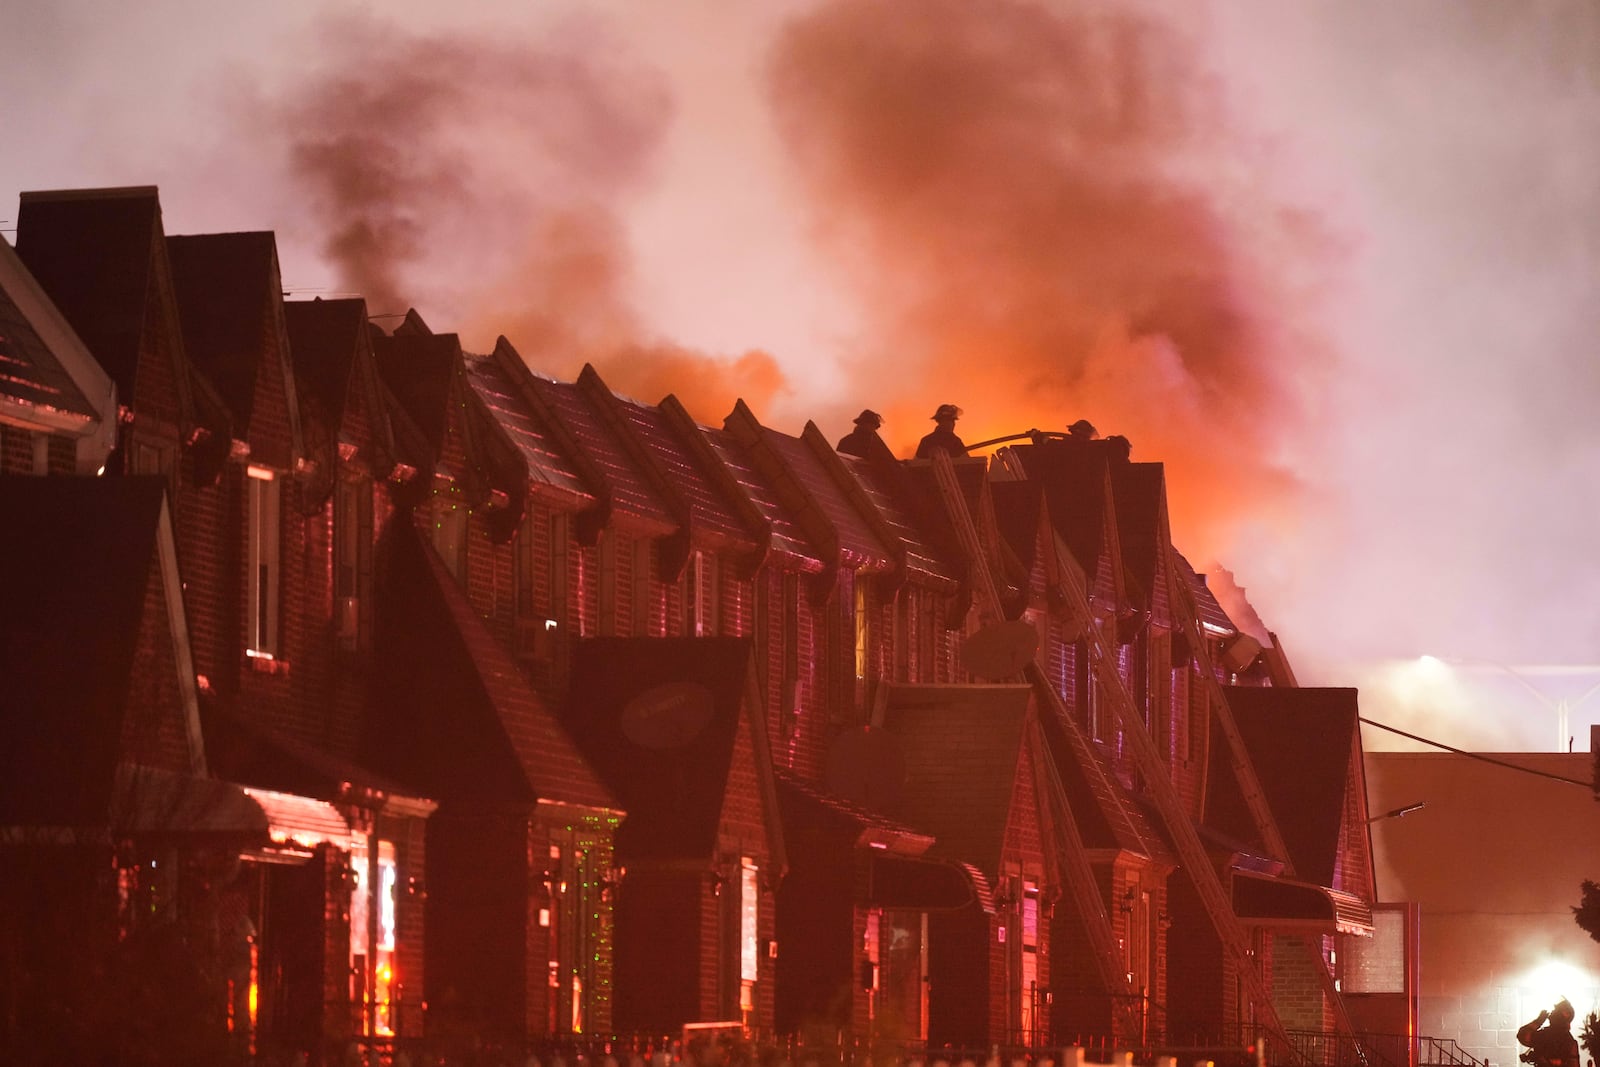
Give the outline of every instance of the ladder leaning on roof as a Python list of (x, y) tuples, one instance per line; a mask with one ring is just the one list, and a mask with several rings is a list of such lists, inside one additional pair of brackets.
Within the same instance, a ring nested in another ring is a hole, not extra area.
[[(1073, 608), (1088, 621), (1084, 637), (1094, 679), (1108, 699), (1151, 796), (1217, 934), (1234, 964), (1259, 1023), (1287, 1052), (1291, 1048), (1265, 980), (1257, 968), (1249, 944), (1226, 891), (1171, 780), (1167, 766), (1123, 682), (1103, 634), (1093, 622), (1088, 593), (1079, 571), (1065, 566), (1065, 590)], [(931, 460), (942, 490), (960, 497), (950, 457), (937, 453)], [(978, 560), (989, 594), (994, 592), (979, 554)]]
[[(1048, 828), (1055, 836), (1064, 879), (1080, 911), (1098, 977), (1108, 993), (1132, 993), (1131, 975), (1122, 963), (1116, 935), (1081, 836), (1076, 825), (1049, 744), (1039, 748), (1047, 781), (1045, 812)], [(1004, 618), (997, 590), (948, 456), (940, 454), (931, 466), (964, 551), (968, 554), (980, 602), (996, 621)], [(1026, 668), (1027, 679), (1051, 710), (1051, 726), (1064, 736), (1065, 743), (1087, 773), (1100, 776), (1095, 793), (1115, 799), (1112, 786), (1104, 777), (1104, 769), (1073, 718), (1060, 703), (1059, 695), (1045, 682), (1036, 661)]]
[[(1294, 877), (1292, 862), (1248, 753), (1201, 632), (1198, 607), (1193, 588), (1185, 581), (1168, 556), (1169, 591), (1177, 608), (1174, 614), (1181, 621), (1199, 672), (1205, 680), (1218, 723), (1227, 743), (1227, 753), (1237, 782), (1252, 815), (1255, 826), (1269, 852), (1284, 863), (1284, 875)], [(1339, 989), (1322, 953), (1317, 952), (1316, 974), (1339, 1031), (1352, 1039), (1358, 1057), (1364, 1059), (1366, 1053), (1356, 1034)], [(1163, 550), (1175, 555), (1168, 538), (1162, 538)]]

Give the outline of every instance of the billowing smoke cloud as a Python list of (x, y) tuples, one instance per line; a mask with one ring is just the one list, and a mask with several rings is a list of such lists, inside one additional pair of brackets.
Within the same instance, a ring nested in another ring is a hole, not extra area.
[(254, 120), (285, 146), (289, 182), (320, 232), (322, 252), (340, 271), (340, 287), (365, 296), (372, 315), (395, 315), (415, 306), (436, 328), (458, 331), (468, 346), (486, 350), (503, 333), (538, 370), (570, 378), (592, 361), (614, 388), (651, 402), (673, 390), (702, 418), (720, 418), (740, 393), (764, 402), (784, 387), (772, 357), (756, 350), (728, 359), (649, 339), (630, 300), (630, 257), (617, 213), (648, 178), (673, 112), (666, 84), (593, 21), (575, 20), (536, 40), (443, 33), (418, 34), (364, 17), (339, 19), (318, 27), (315, 58), (284, 99), (254, 105)]
[(1292, 499), (1295, 484), (1280, 461), (1282, 428), (1307, 418), (1287, 367), (1325, 356), (1307, 345), (1306, 300), (1293, 281), (1316, 273), (1333, 248), (1312, 217), (1287, 209), (1248, 181), (1210, 168), (1229, 149), (1240, 150), (1215, 90), (1176, 31), (1126, 7), (948, 0), (843, 0), (819, 8), (789, 26), (772, 55), (771, 88), (776, 112), (810, 194), (820, 237), (849, 269), (873, 317), (863, 348), (883, 355), (856, 368), (859, 403), (886, 410), (901, 447), (912, 445), (937, 402), (954, 401), (967, 410), (959, 429), (968, 442), (1035, 427), (1060, 431), (1080, 416), (1133, 440), (1135, 458), (1167, 462), (1175, 525), (1199, 564), (1222, 547), (1229, 522), (1271, 515)]

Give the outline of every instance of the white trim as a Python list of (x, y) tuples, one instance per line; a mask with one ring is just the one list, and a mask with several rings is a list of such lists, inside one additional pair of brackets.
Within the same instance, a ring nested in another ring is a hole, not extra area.
[(170, 506), (164, 493), (158, 521), (157, 543), (164, 597), (176, 663), (180, 698), (189, 750), (190, 774), (204, 778), (208, 773), (198, 706), (198, 684), (193, 661), (170, 513)]

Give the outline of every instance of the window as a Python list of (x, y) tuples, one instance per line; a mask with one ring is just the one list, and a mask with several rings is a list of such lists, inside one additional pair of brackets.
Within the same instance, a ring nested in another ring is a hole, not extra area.
[(1077, 647), (1076, 663), (1077, 671), (1077, 691), (1079, 696), (1080, 712), (1085, 730), (1090, 739), (1102, 740), (1099, 692), (1099, 686), (1092, 663), (1093, 652), (1092, 645), (1086, 641), (1080, 641)]
[(695, 550), (687, 562), (682, 580), (683, 634), (690, 636), (711, 636), (717, 632), (717, 570), (715, 557), (705, 555), (701, 550)]
[(513, 616), (519, 620), (543, 620), (546, 616), (546, 606), (539, 599), (537, 533), (540, 514), (530, 503), (513, 543)]
[(361, 647), (363, 629), (361, 621), (370, 579), (370, 565), (372, 506), (370, 483), (363, 480), (341, 480), (335, 490), (333, 515), (334, 563), (334, 622), (341, 647), (351, 651)]
[[(355, 877), (350, 899), (350, 964), (352, 1001), (359, 1005), (371, 1005), (370, 1028), (368, 1015), (363, 1011), (361, 1032), (370, 1036), (392, 1036), (394, 1032), (393, 992), (397, 979), (395, 971), (397, 870), (394, 845), (388, 841), (379, 841), (378, 880), (375, 887), (369, 879), (371, 871), (370, 856), (366, 843), (358, 838), (348, 862)], [(378, 906), (375, 913), (371, 905), (375, 900)]]
[(177, 484), (177, 467), (172, 449), (160, 443), (135, 439), (129, 449), (128, 466), (129, 472), (138, 475), (159, 475), (167, 479), (168, 499), (176, 504)]
[(752, 857), (742, 856), (740, 862), (739, 929), (739, 1008), (744, 1021), (749, 1022), (755, 1006), (754, 988), (759, 976), (759, 887), (758, 868)]
[(869, 599), (867, 595), (867, 581), (858, 575), (854, 584), (854, 604), (855, 634), (854, 651), (855, 677), (858, 682), (866, 680), (870, 645), (871, 618), (869, 612)]
[(799, 577), (793, 573), (785, 573), (782, 578), (782, 599), (780, 621), (782, 632), (782, 700), (781, 704), (785, 735), (791, 734), (797, 724), (798, 713), (799, 653)]
[(1405, 906), (1386, 905), (1375, 908), (1373, 914), (1373, 934), (1369, 937), (1339, 935), (1336, 961), (1341, 991), (1354, 994), (1403, 993), (1407, 990), (1407, 943), (1409, 936)]
[(1041, 1036), (1043, 1016), (1039, 983), (1039, 960), (1040, 942), (1039, 933), (1040, 899), (1038, 884), (1025, 880), (1021, 905), (1020, 972), (1020, 1025), (1023, 1044), (1032, 1044)]
[(280, 483), (272, 470), (251, 465), (247, 473), (248, 571), (247, 608), (249, 613), (247, 627), (247, 653), (257, 657), (271, 659), (278, 653), (280, 517)]
[(453, 487), (435, 494), (433, 512), (433, 543), (445, 566), (458, 581), (464, 580), (466, 559), (467, 509), (459, 499), (459, 493)]
[(1138, 886), (1130, 886), (1126, 892), (1124, 908), (1127, 913), (1128, 928), (1125, 943), (1125, 963), (1129, 982), (1134, 995), (1140, 999), (1138, 1005), (1142, 1029), (1152, 993), (1152, 977), (1155, 971), (1152, 953), (1155, 943), (1151, 935), (1151, 894)]
[[(562, 626), (574, 613), (581, 619), (582, 610), (581, 595), (575, 610), (569, 610), (569, 589), (570, 517), (564, 512), (550, 512), (549, 521), (548, 581), (550, 590), (549, 617)], [(581, 551), (575, 554), (581, 565)]]
[(684, 634), (697, 637), (705, 635), (705, 606), (703, 584), (703, 574), (704, 558), (701, 551), (695, 550), (690, 557), (685, 568), (683, 578), (683, 586)]
[(599, 635), (612, 636), (618, 634), (617, 603), (619, 556), (618, 539), (612, 531), (608, 530), (603, 532), (597, 549), (596, 599), (597, 603), (596, 620)]
[(656, 587), (652, 577), (655, 572), (655, 551), (653, 542), (642, 537), (633, 541), (633, 568), (631, 593), (633, 608), (633, 634), (637, 636), (660, 636), (664, 634), (664, 610), (659, 605), (659, 598), (651, 595)]

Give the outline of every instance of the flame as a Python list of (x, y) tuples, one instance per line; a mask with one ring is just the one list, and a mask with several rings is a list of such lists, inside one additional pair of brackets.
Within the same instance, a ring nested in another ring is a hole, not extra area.
[(978, 7), (955, 0), (855, 0), (822, 5), (787, 27), (776, 49), (770, 78), (775, 109), (830, 248), (874, 310), (866, 348), (887, 355), (856, 367), (854, 399), (889, 415), (884, 432), (903, 452), (928, 428), (927, 413), (939, 402), (956, 402), (968, 412), (958, 429), (969, 442), (1034, 427), (1060, 430), (1080, 416), (1134, 442), (1135, 458), (1166, 461), (1174, 522), (1203, 555), (1216, 550), (1241, 514), (1276, 523), (1288, 519), (1296, 482), (1278, 456), (1281, 430), (1306, 415), (1280, 369), (1305, 309), (1291, 283), (1329, 246), (1313, 218), (1277, 204), (1262, 189), (1228, 189), (1203, 169), (1218, 144), (1238, 141), (1228, 118), (1178, 32), (1129, 11), (1063, 10), (1015, 0)]

